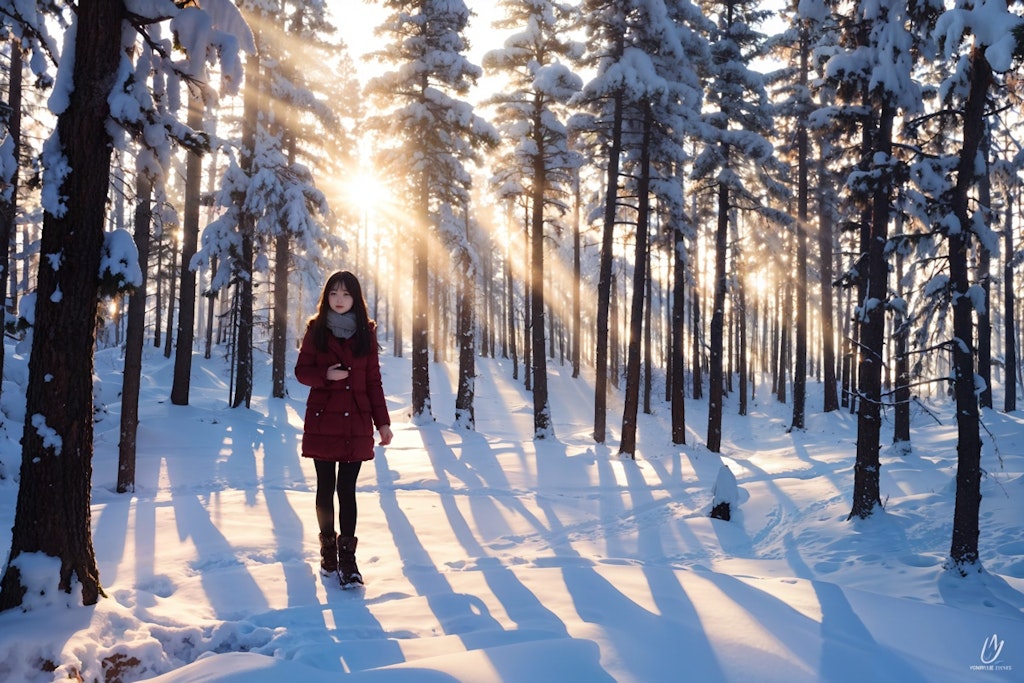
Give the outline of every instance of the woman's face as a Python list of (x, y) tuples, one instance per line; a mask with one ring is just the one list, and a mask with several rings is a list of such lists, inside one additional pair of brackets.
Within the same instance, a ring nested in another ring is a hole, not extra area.
[(342, 284), (330, 291), (328, 297), (328, 303), (331, 309), (338, 313), (345, 313), (352, 309), (353, 303), (353, 297)]

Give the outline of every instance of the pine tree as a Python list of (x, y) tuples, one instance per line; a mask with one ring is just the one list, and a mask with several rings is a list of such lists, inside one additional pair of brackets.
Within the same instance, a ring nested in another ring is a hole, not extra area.
[(370, 119), (370, 126), (380, 135), (382, 170), (410, 197), (412, 224), (407, 227), (412, 241), (412, 411), (414, 420), (432, 421), (429, 375), (429, 328), (430, 312), (429, 246), (431, 233), (435, 233), (442, 205), (461, 206), (467, 202), (470, 179), (464, 164), (476, 160), (478, 147), (498, 142), (494, 129), (475, 114), (470, 104), (462, 99), (482, 72), (465, 57), (467, 46), (464, 34), (470, 13), (462, 0), (382, 0), (390, 14), (377, 31), (391, 42), (374, 56), (394, 68), (369, 82), (367, 90), (377, 100), (379, 113)]
[(880, 503), (880, 438), (885, 335), (885, 315), (889, 305), (889, 265), (887, 259), (890, 221), (893, 210), (893, 188), (902, 166), (893, 149), (895, 119), (898, 112), (914, 113), (922, 107), (921, 89), (913, 77), (915, 55), (922, 42), (916, 32), (921, 29), (921, 17), (913, 14), (906, 4), (892, 0), (881, 3), (857, 3), (852, 21), (847, 24), (847, 43), (828, 62), (825, 75), (838, 85), (838, 96), (864, 114), (860, 121), (864, 143), (858, 167), (850, 176), (848, 183), (862, 200), (861, 253), (856, 267), (860, 296), (855, 315), (858, 327), (860, 358), (857, 374), (858, 435), (851, 517), (867, 518)]
[[(23, 70), (23, 63), (21, 41), (13, 38), (10, 42), (10, 57), (7, 104), (9, 109), (0, 116), (0, 124), (7, 133), (0, 143), (0, 183), (4, 187), (0, 194), (0, 302), (6, 305), (8, 288), (10, 264), (10, 245), (16, 229), (16, 224), (22, 143), (21, 121)], [(3, 377), (4, 348), (0, 343), (0, 381)], [(1, 322), (6, 328), (6, 320)]]
[[(186, 161), (184, 209), (182, 232), (178, 325), (177, 329), (174, 370), (170, 398), (173, 405), (188, 405), (195, 322), (196, 286), (196, 273), (190, 262), (198, 249), (199, 227), (200, 193), (202, 177), (202, 161), (201, 150), (188, 150)], [(186, 85), (189, 89), (187, 109), (187, 126), (193, 130), (201, 130), (204, 118), (205, 103), (198, 87), (194, 89)]]
[(551, 2), (540, 3), (506, 0), (502, 4), (506, 16), (496, 24), (498, 28), (519, 27), (523, 29), (509, 37), (502, 49), (489, 52), (484, 59), (485, 68), (505, 74), (509, 88), (489, 100), (496, 107), (498, 128), (513, 149), (506, 157), (511, 167), (499, 172), (501, 176), (529, 189), (530, 214), (530, 276), (534, 429), (535, 437), (541, 439), (553, 436), (548, 398), (545, 344), (545, 273), (544, 262), (546, 226), (555, 217), (548, 217), (552, 208), (560, 215), (567, 212), (573, 172), (578, 163), (576, 156), (569, 150), (565, 105), (580, 89), (582, 82), (562, 61), (574, 61), (583, 50), (579, 44), (566, 38), (574, 14), (569, 6)]
[(597, 292), (595, 371), (594, 441), (603, 443), (606, 437), (609, 360), (613, 350), (609, 340), (609, 324), (613, 287), (613, 249), (618, 206), (622, 144), (624, 94), (621, 86), (608, 76), (624, 55), (626, 23), (630, 3), (620, 3), (609, 0), (584, 0), (581, 9), (589, 49), (584, 63), (596, 68), (596, 76), (585, 85), (578, 101), (591, 112), (592, 120), (580, 126), (595, 137), (593, 144), (605, 148), (605, 174), (600, 255)]
[[(282, 245), (286, 244), (301, 258), (307, 282), (321, 281), (319, 260), (330, 261), (338, 241), (328, 231), (324, 221), (329, 212), (327, 198), (315, 181), (311, 167), (302, 161), (314, 155), (304, 151), (304, 141), (323, 138), (314, 126), (341, 129), (325, 94), (316, 92), (308, 77), (296, 70), (286, 46), (285, 28), (304, 38), (304, 46), (315, 54), (330, 53), (331, 49), (312, 37), (316, 31), (330, 29), (322, 20), (322, 3), (306, 0), (294, 3), (287, 27), (278, 27), (262, 19), (255, 22), (261, 27), (258, 36), (259, 52), (248, 56), (238, 149), (229, 149), (229, 161), (214, 202), (225, 211), (203, 229), (201, 250), (192, 261), (193, 267), (218, 265), (211, 279), (210, 293), (222, 292), (233, 286), (232, 309), (233, 407), (250, 404), (253, 387), (253, 331), (258, 322), (255, 307), (255, 287), (272, 263), (283, 271), (273, 294), (278, 297), (274, 307), (275, 350), (272, 368), (280, 381), (284, 370), (283, 324), (288, 316), (280, 297), (287, 299), (287, 276), (292, 253)], [(342, 53), (336, 81), (340, 84), (348, 83)], [(353, 145), (338, 144), (340, 158), (345, 158)], [(268, 9), (255, 5), (250, 10), (257, 18)], [(298, 121), (316, 122), (309, 127), (298, 126)], [(334, 135), (329, 141), (344, 141), (344, 136)], [(286, 253), (289, 258), (273, 259), (273, 255)]]
[(653, 210), (651, 199), (656, 198), (655, 206), (673, 221), (680, 221), (684, 211), (684, 200), (675, 172), (689, 160), (685, 149), (689, 136), (696, 132), (702, 98), (701, 83), (693, 65), (706, 61), (708, 52), (697, 31), (705, 27), (702, 16), (694, 7), (670, 5), (657, 0), (649, 0), (637, 4), (636, 12), (629, 17), (629, 41), (624, 58), (613, 73), (622, 85), (624, 117), (623, 145), (625, 166), (631, 179), (627, 193), (636, 197), (635, 249), (626, 369), (625, 401), (619, 452), (635, 455), (640, 386), (641, 344), (645, 314), (645, 298), (648, 287), (648, 257)]
[[(49, 161), (53, 169), (61, 155), (68, 170), (55, 188), (57, 201), (47, 205), (41, 248), (43, 254), (63, 254), (58, 271), (54, 260), (44, 258), (40, 262), (34, 336), (35, 340), (30, 360), (21, 474), (10, 558), (0, 586), (0, 610), (20, 606), (25, 590), (18, 557), (36, 551), (60, 559), (58, 589), (70, 593), (74, 584), (80, 585), (84, 605), (95, 604), (102, 593), (91, 537), (90, 488), (93, 440), (92, 421), (92, 365), (99, 268), (111, 149), (107, 120), (108, 75), (117, 71), (121, 56), (121, 23), (125, 14), (121, 3), (80, 2), (76, 18), (77, 38), (74, 61), (74, 89), (68, 96), (49, 147)], [(107, 145), (95, 145), (96, 140), (108, 140)]]
[[(1020, 25), (1021, 17), (1004, 12), (1005, 21), (993, 21), (993, 8), (976, 7), (974, 3), (958, 2), (955, 8), (943, 14), (936, 27), (936, 33), (942, 37), (946, 60), (957, 66), (950, 70), (941, 90), (946, 102), (958, 113), (961, 145), (956, 157), (955, 178), (934, 207), (938, 225), (947, 242), (948, 274), (948, 303), (952, 307), (953, 327), (949, 344), (953, 360), (953, 390), (955, 398), (957, 423), (957, 467), (954, 517), (948, 567), (961, 575), (980, 571), (979, 522), (982, 471), (979, 403), (976, 376), (973, 316), (988, 308), (987, 298), (981, 282), (971, 282), (968, 253), (976, 243), (981, 249), (996, 250), (996, 241), (988, 223), (992, 215), (984, 201), (987, 180), (986, 145), (989, 136), (988, 122), (997, 72), (1007, 71), (1012, 65), (1011, 55), (1024, 56), (1024, 41), (1014, 27)], [(991, 46), (1000, 43), (1013, 45), (1014, 50), (989, 50)], [(978, 280), (987, 279), (988, 272), (978, 273)], [(1001, 27), (1005, 34), (992, 30), (993, 25)]]
[(757, 2), (740, 1), (720, 3), (709, 2), (704, 5), (706, 15), (718, 17), (718, 22), (708, 38), (712, 54), (706, 75), (707, 104), (702, 139), (703, 148), (694, 162), (693, 177), (715, 185), (717, 204), (716, 211), (714, 292), (711, 317), (707, 446), (710, 451), (719, 453), (721, 446), (725, 372), (725, 306), (729, 276), (726, 270), (730, 219), (738, 205), (752, 210), (757, 205), (747, 184), (756, 175), (769, 186), (775, 187), (764, 172), (772, 167), (772, 147), (765, 137), (771, 127), (771, 110), (762, 78), (751, 69), (750, 62), (762, 47), (763, 36), (753, 29), (768, 15)]
[[(61, 67), (69, 70), (65, 87), (51, 100), (59, 112), (56, 129), (46, 145), (42, 254), (60, 254), (60, 258), (41, 258), (26, 403), (21, 477), (8, 566), (0, 583), (0, 610), (21, 605), (25, 591), (19, 556), (36, 552), (60, 559), (56, 589), (70, 593), (75, 585), (80, 587), (83, 604), (95, 604), (102, 593), (91, 537), (90, 507), (93, 440), (92, 374), (100, 275), (118, 277), (110, 267), (104, 275), (100, 269), (105, 240), (104, 227), (114, 122), (131, 134), (152, 125), (164, 135), (173, 130), (189, 145), (197, 141), (175, 124), (168, 113), (142, 106), (132, 66), (123, 62), (132, 52), (122, 29), (127, 17), (123, 3), (87, 0), (78, 3), (74, 17), (76, 36), (74, 57)], [(147, 142), (166, 157), (169, 137), (158, 139), (152, 128)], [(230, 60), (239, 42), (206, 41), (222, 50), (221, 55)], [(140, 32), (169, 17), (134, 17), (133, 21)], [(42, 25), (21, 27), (39, 33)], [(169, 58), (163, 67), (174, 72)], [(190, 57), (205, 59), (204, 53)]]

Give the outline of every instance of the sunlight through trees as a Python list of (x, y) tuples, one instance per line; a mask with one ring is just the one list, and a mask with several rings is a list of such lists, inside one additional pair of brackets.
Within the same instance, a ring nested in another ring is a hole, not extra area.
[[(978, 433), (985, 409), (1015, 410), (1018, 383), (1020, 220), (1020, 17), (1000, 3), (800, 2), (529, 1), (385, 0), (345, 8), (320, 0), (131, 3), (131, 14), (99, 0), (38, 5), (30, 18), (22, 3), (1, 1), (5, 138), (0, 148), (0, 232), (9, 246), (0, 262), (7, 302), (6, 331), (32, 358), (17, 527), (0, 606), (18, 605), (17, 555), (37, 551), (61, 557), (64, 588), (76, 574), (91, 602), (103, 591), (90, 563), (88, 490), (66, 491), (72, 470), (86, 487), (91, 447), (91, 355), (96, 346), (125, 346), (120, 492), (132, 491), (139, 371), (147, 344), (176, 355), (171, 403), (188, 404), (192, 353), (222, 354), (230, 368), (228, 405), (250, 406), (254, 363), (273, 363), (274, 397), (284, 397), (287, 366), (326, 273), (343, 267), (360, 275), (385, 348), (411, 360), (411, 422), (450, 420), (472, 430), (477, 356), (498, 357), (531, 396), (535, 439), (558, 439), (547, 394), (547, 374), (564, 366), (594, 383), (592, 439), (634, 457), (642, 443), (641, 415), (671, 411), (673, 442), (687, 443), (684, 401), (707, 401), (708, 421), (695, 441), (714, 454), (729, 450), (722, 411), (746, 414), (762, 401), (793, 402), (791, 429), (805, 430), (808, 415), (845, 408), (858, 417), (850, 518), (868, 518), (883, 505), (879, 458), (890, 435), (902, 454), (912, 452), (910, 420), (931, 399), (956, 401), (959, 427), (957, 501), (949, 563), (963, 574), (977, 566), (980, 462), (992, 449)], [(430, 365), (456, 357), (460, 370), (451, 387), (430, 385)], [(437, 390), (458, 393), (457, 415), (436, 415), (430, 399)], [(825, 383), (824, 406), (804, 404), (810, 382)], [(45, 505), (44, 491), (54, 485), (71, 508)]]

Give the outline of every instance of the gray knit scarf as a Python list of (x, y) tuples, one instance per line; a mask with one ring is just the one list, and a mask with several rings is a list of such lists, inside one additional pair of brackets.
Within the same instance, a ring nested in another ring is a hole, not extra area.
[(351, 311), (344, 313), (338, 313), (330, 308), (327, 312), (326, 322), (327, 326), (335, 336), (344, 339), (349, 339), (355, 334), (357, 327), (356, 315)]

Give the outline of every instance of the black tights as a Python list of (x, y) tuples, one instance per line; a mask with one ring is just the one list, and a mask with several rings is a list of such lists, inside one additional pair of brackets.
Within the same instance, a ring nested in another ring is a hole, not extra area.
[(314, 460), (317, 477), (316, 512), (320, 533), (330, 535), (334, 530), (334, 496), (336, 492), (339, 503), (338, 521), (339, 525), (339, 535), (343, 537), (351, 537), (355, 535), (357, 512), (355, 488), (361, 465), (361, 461), (337, 463), (328, 461)]

